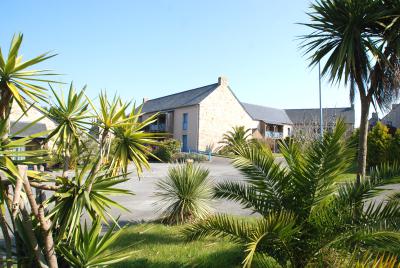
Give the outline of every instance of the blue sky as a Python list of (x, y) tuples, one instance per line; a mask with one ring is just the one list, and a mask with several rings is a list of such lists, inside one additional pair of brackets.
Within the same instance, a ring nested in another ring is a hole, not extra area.
[[(216, 82), (218, 76), (225, 75), (238, 98), (242, 101), (279, 108), (307, 108), (318, 107), (318, 69), (309, 69), (307, 59), (298, 48), (299, 44), (297, 37), (309, 31), (304, 27), (295, 23), (309, 20), (305, 14), (311, 1), (303, 0), (289, 1), (241, 0), (219, 1), (96, 1), (92, 0), (48, 1), (41, 0), (21, 1), (6, 0), (2, 5), (2, 16), (3, 26), (0, 32), (0, 44), (5, 52), (14, 32), (24, 32), (23, 55), (27, 58), (51, 49), (60, 55), (40, 66), (64, 74), (60, 79), (65, 82), (73, 80), (77, 88), (87, 84), (87, 94), (94, 98), (100, 90), (105, 89), (110, 92), (117, 92), (125, 99), (134, 99), (140, 102), (145, 97), (153, 98)], [(349, 106), (348, 91), (343, 87), (333, 86), (323, 82), (323, 106), (328, 107)]]

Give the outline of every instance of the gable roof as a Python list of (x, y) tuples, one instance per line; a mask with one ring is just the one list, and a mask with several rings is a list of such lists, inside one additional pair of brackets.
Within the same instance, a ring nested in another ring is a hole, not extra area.
[[(286, 113), (294, 124), (298, 124), (314, 122), (319, 122), (320, 114), (320, 109), (316, 108), (314, 109), (285, 109)], [(344, 107), (342, 108), (323, 108), (323, 120), (326, 122), (330, 122), (335, 121), (339, 118), (343, 118), (346, 123), (351, 124), (355, 124), (355, 111), (353, 107)]]
[(216, 83), (209, 85), (189, 90), (162, 97), (146, 101), (143, 105), (142, 110), (143, 113), (147, 113), (152, 112), (169, 110), (181, 107), (189, 106), (198, 104), (204, 99), (220, 85)]
[[(42, 132), (47, 131), (47, 126), (43, 123), (37, 122), (29, 127), (27, 126), (33, 123), (29, 122), (9, 122), (11, 123), (10, 134), (12, 136), (21, 138), (26, 137)], [(44, 135), (40, 137), (38, 138), (46, 138), (47, 136), (48, 135)], [(19, 131), (24, 130), (21, 132)]]
[(283, 124), (290, 125), (293, 123), (292, 122), (286, 113), (285, 110), (268, 107), (257, 105), (242, 102), (242, 104), (246, 110), (254, 120), (260, 120), (266, 122), (264, 123), (279, 124)]

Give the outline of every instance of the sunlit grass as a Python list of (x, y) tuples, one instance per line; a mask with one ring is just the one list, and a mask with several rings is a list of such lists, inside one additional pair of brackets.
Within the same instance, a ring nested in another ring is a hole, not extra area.
[(126, 230), (117, 243), (118, 247), (116, 249), (131, 245), (132, 255), (130, 258), (111, 267), (139, 267), (143, 268), (150, 267), (158, 268), (187, 267), (241, 267), (241, 262), (243, 258), (242, 249), (227, 239), (210, 238), (188, 243), (187, 244), (179, 231), (185, 226), (167, 226), (162, 224), (148, 223), (130, 226)]

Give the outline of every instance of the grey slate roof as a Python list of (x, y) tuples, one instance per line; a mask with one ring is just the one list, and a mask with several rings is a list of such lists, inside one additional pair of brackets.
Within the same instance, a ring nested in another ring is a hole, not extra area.
[[(24, 128), (31, 124), (30, 122), (11, 122), (11, 124), (10, 135), (13, 136), (21, 138), (30, 136), (31, 135), (39, 133), (47, 130), (47, 128), (45, 124), (44, 123), (40, 123), (38, 122), (25, 129)], [(37, 138), (44, 138), (48, 136), (46, 135), (44, 135), (39, 137)], [(22, 132), (18, 133), (20, 130), (24, 129)]]
[[(287, 114), (291, 120), (294, 124), (298, 124), (314, 122), (319, 122), (320, 115), (320, 111), (317, 107), (316, 109), (287, 109), (285, 110)], [(346, 107), (342, 108), (323, 108), (323, 118), (325, 122), (330, 122), (335, 121), (339, 118), (343, 118), (346, 123), (351, 124), (355, 124), (355, 112), (354, 108), (350, 107)]]
[(198, 104), (212, 92), (218, 87), (218, 83), (209, 85), (189, 90), (162, 97), (146, 101), (143, 106), (142, 111), (144, 113), (169, 110), (181, 107), (189, 106)]
[(266, 122), (264, 123), (279, 124), (283, 124), (290, 125), (293, 123), (292, 122), (286, 113), (285, 110), (268, 107), (257, 105), (242, 102), (243, 107), (244, 107), (251, 117), (255, 120), (260, 120)]

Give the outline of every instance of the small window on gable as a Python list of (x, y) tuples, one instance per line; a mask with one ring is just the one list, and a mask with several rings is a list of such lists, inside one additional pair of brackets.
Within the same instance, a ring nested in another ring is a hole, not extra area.
[(183, 116), (183, 127), (182, 125), (183, 130), (187, 130), (188, 128), (188, 113), (184, 113)]

